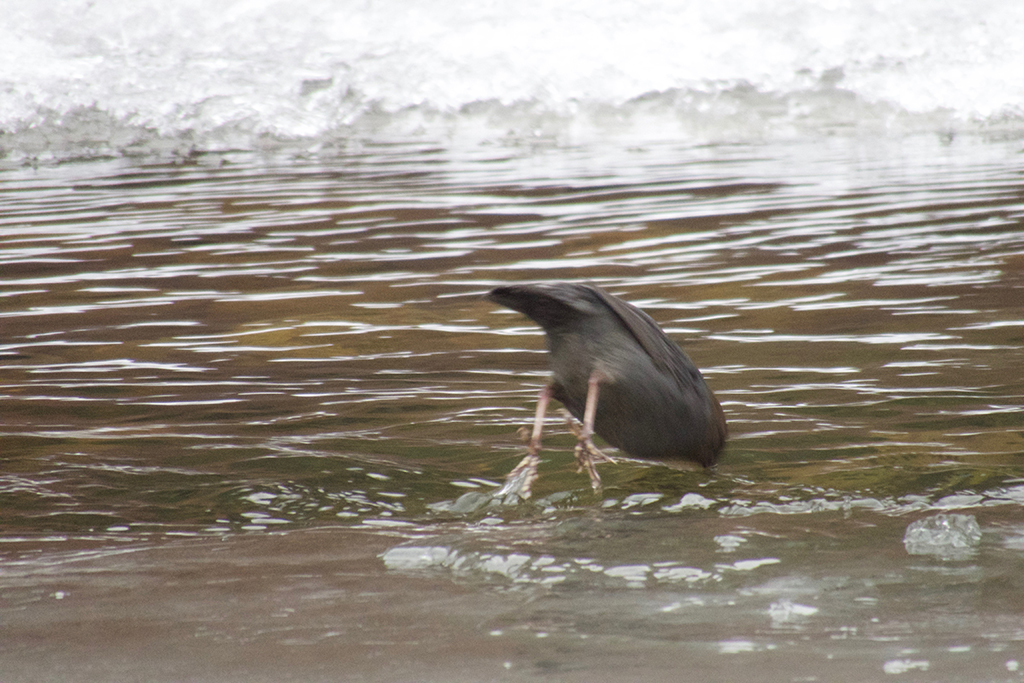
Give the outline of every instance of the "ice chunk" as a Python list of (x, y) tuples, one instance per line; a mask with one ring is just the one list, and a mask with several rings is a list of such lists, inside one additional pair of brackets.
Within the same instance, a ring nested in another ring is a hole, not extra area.
[(714, 504), (714, 500), (705, 497), (699, 494), (690, 492), (682, 496), (678, 503), (671, 505), (663, 506), (663, 510), (671, 512), (675, 512), (680, 511), (685, 508), (695, 508), (706, 509)]
[(915, 521), (907, 527), (904, 538), (904, 544), (908, 553), (915, 555), (932, 555), (945, 559), (966, 559), (973, 555), (981, 538), (981, 530), (974, 516), (962, 514), (940, 514)]
[(779, 626), (788, 623), (800, 621), (814, 615), (819, 611), (817, 607), (795, 603), (787, 599), (782, 599), (771, 604), (767, 610), (773, 626)]
[(901, 659), (899, 660), (893, 660), (885, 662), (883, 666), (883, 670), (886, 674), (895, 675), (902, 674), (912, 670), (928, 671), (930, 663), (926, 660), (919, 660)]

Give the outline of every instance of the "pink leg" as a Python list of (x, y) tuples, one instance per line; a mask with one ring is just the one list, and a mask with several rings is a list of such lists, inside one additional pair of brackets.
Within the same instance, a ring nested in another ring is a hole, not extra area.
[(539, 393), (533, 428), (528, 444), (528, 453), (518, 465), (507, 475), (505, 483), (496, 495), (501, 496), (514, 492), (525, 499), (530, 497), (532, 484), (538, 477), (537, 468), (539, 461), (539, 454), (544, 420), (548, 406), (552, 396), (552, 387), (550, 385), (544, 387)]
[(594, 371), (588, 381), (588, 389), (584, 413), (582, 428), (578, 430), (573, 430), (577, 437), (578, 441), (574, 451), (580, 473), (586, 470), (591, 480), (592, 488), (597, 491), (601, 486), (601, 480), (595, 466), (595, 462), (613, 462), (612, 458), (605, 455), (593, 444), (592, 439), (600, 389), (600, 382), (604, 377), (598, 371)]
[(549, 385), (542, 388), (538, 396), (538, 402), (535, 414), (535, 419), (530, 439), (528, 445), (528, 449), (531, 454), (536, 456), (540, 449), (543, 425), (549, 403), (552, 397), (553, 388)]

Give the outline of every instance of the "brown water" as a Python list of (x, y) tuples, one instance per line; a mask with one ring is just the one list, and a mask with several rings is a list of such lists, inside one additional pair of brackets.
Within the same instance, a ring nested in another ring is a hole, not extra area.
[[(1024, 162), (1018, 143), (917, 139), (864, 142), (836, 139), (809, 144), (615, 149), (491, 148), (463, 151), (412, 145), (368, 146), (314, 158), (200, 157), (179, 163), (115, 160), (0, 171), (0, 678), (4, 681), (601, 681), (1022, 680), (1024, 672)], [(607, 488), (597, 495), (572, 466), (572, 439), (554, 415), (533, 502), (502, 506), (487, 496), (524, 452), (515, 430), (529, 421), (546, 369), (540, 330), (479, 297), (498, 282), (557, 279), (594, 281), (650, 312), (701, 366), (726, 411), (733, 437), (716, 473), (624, 462), (600, 467)], [(953, 543), (911, 544), (907, 527), (956, 514)]]

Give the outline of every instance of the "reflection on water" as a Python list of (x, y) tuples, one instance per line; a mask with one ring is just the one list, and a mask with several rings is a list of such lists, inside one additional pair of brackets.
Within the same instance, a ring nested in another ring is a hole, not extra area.
[[(104, 162), (4, 171), (0, 192), (0, 392), (4, 470), (0, 477), (0, 539), (8, 551), (0, 582), (28, 606), (53, 598), (24, 588), (40, 567), (101, 559), (73, 553), (111, 547), (151, 552), (176, 538), (237, 543), (250, 536), (287, 532), (301, 547), (302, 529), (341, 525), (366, 549), (363, 581), (459, 587), (468, 614), (508, 591), (551, 591), (562, 607), (507, 609), (486, 625), (497, 648), (504, 637), (627, 638), (640, 650), (665, 642), (708, 643), (693, 657), (791, 652), (802, 634), (816, 634), (801, 672), (834, 658), (852, 671), (871, 660), (874, 673), (929, 672), (978, 656), (994, 668), (984, 677), (1019, 676), (1006, 648), (1024, 638), (1019, 581), (1022, 435), (1024, 240), (1020, 157), (999, 143), (909, 141), (877, 147), (849, 142), (806, 146), (598, 149), (485, 149), (467, 153), (400, 145), (361, 148), (336, 158), (274, 159), (227, 155), (174, 164)], [(571, 465), (571, 439), (554, 417), (536, 502), (502, 506), (488, 495), (521, 455), (516, 429), (531, 419), (536, 388), (546, 380), (542, 333), (523, 318), (485, 303), (478, 295), (499, 282), (548, 279), (592, 280), (648, 310), (700, 365), (725, 408), (733, 437), (716, 473), (627, 462), (602, 467), (606, 490), (596, 495)], [(907, 551), (908, 525), (938, 512), (972, 520), (979, 532), (964, 555)], [(170, 562), (188, 572), (185, 552)], [(229, 617), (220, 637), (233, 640)]]

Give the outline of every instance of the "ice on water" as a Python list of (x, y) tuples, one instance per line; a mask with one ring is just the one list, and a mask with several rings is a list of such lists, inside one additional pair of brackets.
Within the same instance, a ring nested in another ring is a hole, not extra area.
[(785, 137), (817, 130), (955, 130), (976, 125), (1015, 125), (1024, 113), (1024, 81), (1018, 76), (1024, 53), (1024, 4), (1010, 1), (912, 0), (888, 5), (802, 0), (780, 4), (770, 0), (748, 0), (718, 5), (657, 0), (653, 2), (483, 3), (407, 0), (359, 3), (306, 0), (286, 3), (246, 0), (224, 3), (149, 0), (71, 1), (58, 4), (0, 0), (0, 77), (5, 95), (0, 110), (0, 138), (7, 153), (85, 156), (110, 151), (158, 152), (185, 143), (200, 151), (294, 145), (303, 151), (364, 135), (386, 139), (421, 134), (432, 138), (602, 140), (610, 134), (706, 141)]
[(907, 552), (913, 555), (931, 555), (944, 559), (966, 559), (973, 555), (979, 545), (982, 535), (980, 527), (974, 516), (967, 514), (938, 514), (912, 522), (907, 528), (904, 537), (904, 544)]

